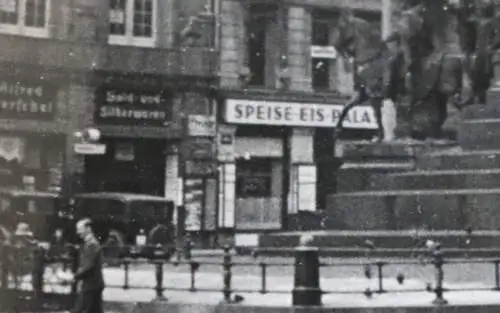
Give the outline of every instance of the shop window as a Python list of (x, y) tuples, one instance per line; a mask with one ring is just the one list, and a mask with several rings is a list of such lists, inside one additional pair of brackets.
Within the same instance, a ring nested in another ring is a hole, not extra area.
[(5, 33), (35, 37), (49, 37), (48, 26), (50, 0), (0, 0), (0, 28), (2, 33)]
[(108, 43), (116, 45), (125, 45), (147, 47), (152, 47), (155, 45), (157, 24), (157, 0), (110, 0), (109, 17), (109, 38)]
[[(331, 62), (334, 61), (335, 56), (332, 52), (331, 56), (328, 52), (332, 49), (329, 45), (330, 29), (331, 28), (329, 20), (318, 18), (314, 18), (312, 26), (312, 41), (311, 43), (314, 49), (312, 55), (312, 85), (315, 90), (320, 90), (329, 89), (330, 85), (330, 72)], [(315, 52), (319, 52), (316, 55)]]
[(236, 166), (236, 192), (237, 198), (264, 198), (271, 197), (272, 193), (271, 191), (272, 181), (272, 158), (251, 158), (247, 160), (243, 159), (238, 160)]

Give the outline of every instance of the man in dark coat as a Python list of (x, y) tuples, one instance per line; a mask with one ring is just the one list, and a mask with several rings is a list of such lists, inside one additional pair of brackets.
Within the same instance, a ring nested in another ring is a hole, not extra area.
[(102, 269), (102, 257), (100, 245), (91, 228), (91, 223), (90, 219), (83, 219), (78, 222), (76, 226), (77, 233), (83, 241), (83, 245), (80, 251), (79, 261), (79, 265), (74, 277), (77, 284), (77, 291), (78, 293), (75, 306), (74, 313), (103, 313), (102, 299), (102, 295), (104, 288), (104, 283)]

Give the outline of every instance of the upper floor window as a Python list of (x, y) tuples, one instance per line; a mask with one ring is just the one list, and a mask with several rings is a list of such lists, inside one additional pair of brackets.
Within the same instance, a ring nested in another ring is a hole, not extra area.
[(329, 44), (330, 40), (330, 22), (327, 20), (317, 18), (313, 20), (312, 27), (311, 58), (312, 56), (312, 85), (315, 90), (324, 90), (329, 89), (331, 80), (330, 77), (332, 59), (335, 55), (330, 55), (332, 48)]
[(157, 0), (110, 0), (109, 21), (109, 43), (117, 45), (126, 45), (146, 47), (154, 47), (156, 39), (157, 20), (156, 16), (157, 12)]
[(50, 0), (0, 0), (0, 32), (5, 33), (30, 36), (35, 37), (48, 37), (48, 26)]

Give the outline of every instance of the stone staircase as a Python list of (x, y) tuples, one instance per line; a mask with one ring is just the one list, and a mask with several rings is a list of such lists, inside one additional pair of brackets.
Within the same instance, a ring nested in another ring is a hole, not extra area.
[[(349, 147), (347, 153), (347, 167), (342, 167), (339, 174), (338, 193), (329, 196), (327, 202), (325, 228), (333, 230), (398, 230), (419, 229), (442, 230), (462, 230), (468, 227), (479, 230), (495, 230), (500, 228), (500, 107), (493, 105), (474, 105), (461, 112), (462, 117), (461, 126), (458, 132), (458, 144), (448, 143), (437, 145), (390, 143), (392, 151), (403, 151), (406, 157), (397, 162), (376, 160), (372, 154), (365, 164), (358, 160), (356, 169), (356, 162), (349, 161), (349, 156), (360, 149)], [(372, 144), (372, 151), (390, 148), (377, 148)], [(356, 176), (355, 170), (363, 173)], [(362, 170), (371, 166), (372, 170)]]
[[(422, 143), (394, 142), (381, 144), (353, 142), (344, 145), (341, 152), (343, 164), (337, 176), (337, 193), (328, 196), (323, 229), (314, 231), (301, 231), (260, 234), (257, 245), (269, 254), (286, 255), (299, 241), (300, 236), (307, 232), (313, 239), (313, 245), (323, 248), (323, 253), (337, 257), (363, 257), (366, 252), (365, 243), (368, 239), (376, 245), (376, 256), (398, 256), (411, 257), (413, 248), (428, 239), (438, 240), (447, 248), (464, 248), (475, 249), (474, 256), (498, 256), (497, 251), (490, 248), (500, 248), (500, 108), (493, 105), (480, 106), (476, 105), (462, 111), (457, 141), (428, 144)], [(470, 256), (469, 252), (460, 251), (457, 256)]]

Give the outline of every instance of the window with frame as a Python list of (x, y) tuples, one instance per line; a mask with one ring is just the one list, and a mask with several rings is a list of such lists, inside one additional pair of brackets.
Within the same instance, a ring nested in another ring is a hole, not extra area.
[(157, 21), (157, 0), (109, 0), (109, 36), (108, 43), (115, 45), (125, 45), (147, 47), (154, 47), (156, 39)]
[(48, 23), (50, 11), (50, 0), (0, 0), (0, 32), (4, 33), (29, 36), (34, 37), (49, 37), (48, 27)]
[(264, 198), (271, 197), (272, 171), (272, 158), (253, 157), (249, 160), (241, 159), (237, 160), (236, 165), (236, 194), (237, 198)]
[[(324, 90), (329, 89), (330, 85), (330, 68), (332, 59), (315, 57), (313, 55), (312, 60), (312, 85), (315, 90)], [(330, 27), (329, 24), (330, 24), (328, 20), (318, 18), (314, 18), (312, 25), (312, 46), (318, 46), (325, 47), (329, 46)]]

